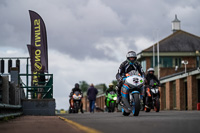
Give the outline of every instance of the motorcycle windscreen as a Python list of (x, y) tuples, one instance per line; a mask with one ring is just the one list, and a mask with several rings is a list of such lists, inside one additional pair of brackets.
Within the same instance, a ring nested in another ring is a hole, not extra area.
[(110, 92), (111, 95), (115, 95), (116, 93), (113, 91)]
[(79, 91), (75, 91), (74, 94), (78, 96), (80, 93)]
[(153, 79), (151, 79), (149, 83), (150, 86), (154, 86), (156, 82), (157, 85), (158, 83)]

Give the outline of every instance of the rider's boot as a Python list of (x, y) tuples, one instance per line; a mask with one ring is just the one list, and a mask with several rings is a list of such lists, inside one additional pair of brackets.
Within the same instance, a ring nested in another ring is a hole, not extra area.
[(121, 97), (122, 99), (121, 95), (118, 94), (117, 97), (117, 104), (120, 104), (120, 106), (122, 102), (121, 101)]
[(148, 100), (148, 96), (146, 96), (145, 99), (145, 108), (150, 108)]
[(117, 104), (121, 105), (122, 107), (123, 104), (121, 100), (122, 99), (121, 92), (121, 86), (122, 88), (121, 84), (119, 84), (116, 86), (117, 94)]
[(143, 100), (142, 107), (141, 111), (144, 111), (145, 107), (145, 97), (143, 95), (143, 99), (141, 100)]
[(122, 97), (121, 99), (123, 100), (121, 100), (123, 104), (123, 106), (122, 106), (127, 113), (129, 113), (133, 110), (132, 109), (128, 101), (128, 97), (129, 93), (127, 88), (122, 87), (121, 93)]
[(122, 96), (122, 101), (121, 99), (122, 105), (122, 106), (127, 113), (129, 113), (133, 110), (132, 109), (128, 101), (127, 97)]
[(81, 113), (84, 113), (82, 107), (81, 109)]

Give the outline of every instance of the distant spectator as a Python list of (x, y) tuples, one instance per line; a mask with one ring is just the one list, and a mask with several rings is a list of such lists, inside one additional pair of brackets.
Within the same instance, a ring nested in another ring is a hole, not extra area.
[(90, 104), (90, 112), (93, 112), (94, 113), (95, 102), (96, 100), (96, 95), (98, 94), (98, 90), (96, 88), (95, 89), (93, 84), (92, 83), (89, 89), (88, 88), (87, 94)]

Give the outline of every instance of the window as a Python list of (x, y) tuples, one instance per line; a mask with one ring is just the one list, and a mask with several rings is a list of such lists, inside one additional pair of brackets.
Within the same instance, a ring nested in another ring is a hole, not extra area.
[[(171, 57), (160, 57), (159, 59), (160, 67), (167, 67), (168, 68), (173, 67), (173, 58)], [(157, 59), (157, 56), (155, 56), (155, 68), (158, 64)], [(153, 57), (151, 57), (151, 67), (153, 67)]]
[(173, 60), (173, 67), (178, 66), (180, 69), (181, 65), (181, 60), (183, 60), (179, 57), (175, 57)]
[(141, 66), (142, 66), (144, 72), (146, 72), (146, 60), (142, 60), (141, 62)]
[(196, 61), (197, 67), (200, 67), (200, 64), (199, 57), (198, 55)]

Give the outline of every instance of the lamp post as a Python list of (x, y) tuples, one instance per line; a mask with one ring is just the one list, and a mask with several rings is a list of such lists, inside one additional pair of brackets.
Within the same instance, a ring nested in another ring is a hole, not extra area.
[(159, 63), (160, 65), (159, 58), (159, 47), (158, 34), (158, 30), (160, 29), (157, 29), (157, 58), (158, 72), (158, 79), (160, 79), (160, 68)]
[(196, 64), (198, 70), (199, 68), (199, 52), (200, 51), (196, 50), (196, 54), (197, 66)]

